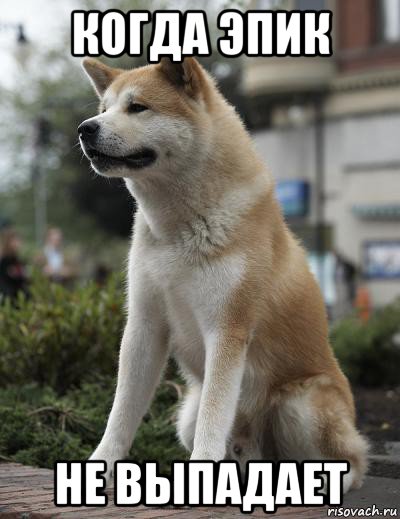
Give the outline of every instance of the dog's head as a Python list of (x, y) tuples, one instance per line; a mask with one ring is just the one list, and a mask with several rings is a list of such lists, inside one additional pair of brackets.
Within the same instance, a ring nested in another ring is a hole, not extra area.
[(141, 175), (165, 174), (190, 164), (195, 156), (197, 161), (207, 154), (211, 123), (207, 108), (209, 94), (213, 89), (212, 81), (204, 70), (194, 58), (185, 58), (183, 63), (173, 63), (169, 58), (163, 58), (159, 64), (146, 66), (127, 71), (109, 67), (92, 58), (86, 58), (83, 62), (83, 66), (100, 99), (100, 107), (99, 114), (82, 122), (78, 128), (79, 137), (82, 148), (95, 170), (101, 175), (135, 178)]

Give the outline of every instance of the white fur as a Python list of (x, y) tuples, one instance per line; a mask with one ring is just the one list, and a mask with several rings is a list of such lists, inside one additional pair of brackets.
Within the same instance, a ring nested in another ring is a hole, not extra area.
[[(193, 458), (218, 460), (224, 457), (227, 443), (234, 419), (245, 361), (244, 354), (240, 359), (232, 361), (232, 366), (225, 366), (227, 376), (222, 380), (214, 376), (213, 367), (217, 362), (219, 333), (222, 317), (221, 312), (234, 290), (240, 283), (245, 267), (244, 258), (235, 254), (204, 264), (188, 262), (186, 248), (193, 246), (184, 239), (179, 246), (160, 243), (147, 239), (148, 230), (144, 215), (140, 211), (136, 217), (136, 231), (129, 260), (129, 275), (128, 320), (121, 346), (120, 364), (116, 396), (103, 439), (90, 459), (106, 459), (110, 471), (115, 461), (127, 455), (135, 432), (150, 401), (167, 357), (167, 332), (168, 328), (170, 352), (177, 357), (189, 380), (193, 382), (191, 397), (181, 414), (180, 435), (186, 437), (185, 443), (189, 446), (193, 442), (192, 433), (186, 429), (196, 427)], [(215, 394), (219, 394), (218, 405), (214, 404)]]
[[(128, 270), (128, 319), (122, 341), (116, 395), (103, 438), (91, 459), (106, 460), (108, 468), (107, 477), (111, 475), (114, 462), (127, 455), (137, 428), (149, 405), (169, 353), (176, 357), (188, 384), (188, 393), (179, 412), (178, 432), (182, 442), (192, 453), (192, 459), (221, 460), (227, 455), (238, 460), (242, 468), (247, 460), (278, 453), (280, 457), (297, 459), (322, 458), (317, 446), (315, 424), (318, 418), (309, 393), (294, 388), (287, 398), (281, 396), (278, 404), (269, 401), (270, 382), (268, 378), (269, 344), (261, 344), (263, 356), (261, 366), (256, 356), (246, 355), (259, 339), (251, 319), (244, 319), (237, 336), (228, 311), (248, 273), (252, 252), (243, 247), (235, 247), (237, 230), (246, 216), (272, 190), (272, 180), (252, 151), (251, 143), (231, 108), (215, 94), (214, 102), (219, 104), (218, 117), (210, 118), (201, 101), (186, 100), (197, 116), (195, 125), (189, 117), (166, 115), (151, 109), (131, 115), (125, 110), (128, 101), (141, 93), (130, 80), (118, 95), (110, 88), (102, 99), (107, 111), (94, 118), (101, 124), (96, 151), (122, 159), (146, 146), (156, 151), (157, 159), (146, 167), (137, 169), (120, 166), (99, 173), (123, 178), (138, 204)], [(303, 254), (293, 239), (288, 237), (289, 243), (285, 261), (294, 265), (282, 265), (281, 277), (275, 284), (276, 300), (280, 299), (279, 289), (304, 274), (306, 268), (296, 255)], [(347, 439), (353, 438), (354, 447), (364, 456), (365, 444), (350, 424)], [(345, 479), (346, 490), (353, 485), (353, 471)], [(274, 446), (268, 435), (271, 431), (277, 440)], [(234, 136), (233, 148), (225, 139)], [(273, 300), (275, 294), (264, 294)], [(288, 236), (282, 225), (280, 232)]]
[[(197, 145), (193, 127), (183, 118), (156, 113), (150, 110), (135, 114), (129, 114), (126, 109), (130, 100), (134, 102), (140, 90), (134, 86), (124, 90), (118, 96), (108, 88), (103, 100), (105, 112), (89, 119), (100, 123), (101, 130), (98, 139), (97, 146), (104, 153), (117, 157), (129, 155), (137, 151), (144, 146), (150, 146), (158, 152), (159, 158), (151, 168), (146, 168), (142, 173), (139, 169), (133, 172), (127, 168), (121, 167), (106, 171), (106, 176), (130, 178), (133, 176), (137, 179), (148, 177), (150, 171), (164, 177), (185, 165), (181, 163), (181, 157), (187, 157), (196, 152)], [(166, 152), (169, 149), (177, 150), (172, 159), (168, 159)], [(95, 169), (98, 174), (103, 175), (102, 171)]]
[[(211, 460), (218, 461), (224, 459), (228, 441), (236, 414), (242, 378), (244, 372), (246, 351), (243, 347), (240, 351), (239, 358), (231, 357), (227, 359), (221, 357), (221, 345), (219, 340), (218, 333), (211, 333), (206, 339), (205, 345), (206, 349), (206, 357), (204, 383), (200, 401), (194, 440), (194, 448), (190, 459), (197, 460)], [(219, 368), (225, 359), (223, 377)]]
[(192, 459), (220, 460), (225, 456), (237, 408), (246, 359), (246, 346), (241, 344), (236, 355), (220, 357), (225, 346), (223, 342), (224, 309), (243, 279), (246, 268), (245, 254), (233, 253), (219, 256), (218, 252), (229, 244), (243, 215), (253, 207), (271, 184), (269, 175), (262, 173), (231, 185), (230, 178), (219, 176), (208, 166), (215, 128), (204, 123), (201, 131), (185, 119), (155, 113), (150, 110), (132, 116), (126, 113), (126, 103), (140, 93), (133, 86), (117, 95), (107, 90), (103, 101), (107, 110), (94, 118), (102, 125), (98, 145), (101, 152), (116, 156), (126, 155), (143, 146), (149, 146), (157, 151), (157, 162), (143, 170), (135, 171), (122, 167), (106, 171), (107, 176), (124, 176), (128, 188), (138, 201), (139, 209), (135, 219), (135, 233), (129, 258), (128, 321), (122, 341), (118, 382), (115, 399), (104, 436), (91, 458), (107, 460), (110, 475), (114, 461), (126, 456), (139, 423), (149, 404), (169, 352), (176, 357), (189, 384), (189, 394), (180, 412), (178, 431), (183, 443), (193, 449)]

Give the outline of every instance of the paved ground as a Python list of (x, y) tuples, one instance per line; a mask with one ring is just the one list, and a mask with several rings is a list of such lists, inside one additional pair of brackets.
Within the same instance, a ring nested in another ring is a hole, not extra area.
[(394, 517), (400, 517), (400, 479), (395, 479), (383, 477), (374, 477), (368, 476), (361, 490), (352, 491), (347, 494), (344, 499), (343, 507), (361, 507), (365, 508), (374, 505), (380, 509), (389, 508), (398, 508), (398, 513)]
[[(35, 519), (55, 517), (64, 519), (71, 518), (110, 518), (117, 517), (145, 519), (165, 518), (164, 517), (183, 519), (190, 518), (197, 519), (216, 518), (235, 518), (243, 516), (236, 508), (181, 508), (177, 509), (169, 508), (158, 509), (145, 507), (125, 508), (115, 507), (112, 502), (112, 489), (109, 493), (109, 505), (104, 508), (92, 508), (80, 507), (56, 508), (53, 503), (53, 471), (33, 468), (11, 463), (0, 463), (0, 517), (6, 519)], [(367, 507), (375, 504), (379, 509), (388, 508), (398, 508), (398, 514), (400, 518), (400, 480), (380, 477), (368, 477), (363, 489), (352, 492), (345, 497), (344, 507)], [(278, 510), (274, 517), (293, 519), (302, 518), (312, 519), (323, 517), (327, 517), (328, 508), (297, 508), (285, 507)], [(266, 515), (260, 510), (256, 510), (252, 516), (259, 517)]]

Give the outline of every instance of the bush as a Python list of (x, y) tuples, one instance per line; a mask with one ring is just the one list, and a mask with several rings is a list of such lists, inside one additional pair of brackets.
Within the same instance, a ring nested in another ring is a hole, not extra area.
[[(53, 284), (42, 278), (36, 278), (28, 298), (21, 296), (16, 303), (3, 302), (0, 307), (0, 458), (50, 468), (57, 459), (86, 459), (100, 440), (113, 399), (120, 338), (124, 323), (123, 292), (120, 281), (115, 277), (102, 289), (93, 284), (71, 289)], [(400, 332), (400, 301), (374, 314), (366, 325), (355, 318), (348, 318), (336, 325), (332, 331), (332, 340), (335, 352), (344, 370), (352, 382), (366, 385), (399, 384), (400, 348), (395, 344)], [(176, 440), (174, 418), (181, 382), (172, 364), (166, 375), (168, 381), (161, 384), (151, 407), (137, 433), (130, 457), (138, 462), (155, 459), (159, 461), (162, 472), (168, 472), (170, 462), (175, 459), (185, 459), (187, 455)]]
[[(111, 279), (103, 289), (93, 284), (70, 289), (54, 284), (39, 276), (34, 281), (28, 298), (21, 295), (16, 302), (5, 301), (0, 306), (0, 458), (50, 468), (57, 459), (84, 460), (89, 456), (99, 441), (104, 430), (114, 394), (119, 345), (124, 322), (122, 285), (117, 278)], [(138, 431), (130, 455), (136, 462), (156, 458), (164, 472), (168, 472), (170, 462), (175, 459), (186, 459), (186, 454), (176, 440), (174, 418), (180, 383), (175, 367), (171, 363), (165, 377), (175, 380), (161, 383), (151, 407)]]
[(123, 292), (120, 282), (115, 278), (111, 279), (105, 288), (100, 288), (93, 283), (72, 290), (51, 282), (38, 276), (34, 281), (28, 298), (21, 294), (16, 304), (6, 299), (0, 306), (0, 385), (4, 387), (8, 384), (24, 385), (30, 382), (42, 385), (48, 385), (58, 393), (64, 393), (68, 388), (79, 385), (84, 381), (95, 381), (98, 377), (114, 375), (116, 371), (119, 345), (124, 322), (123, 305)]
[(355, 317), (344, 319), (333, 328), (331, 336), (334, 351), (345, 373), (353, 383), (367, 386), (390, 385), (400, 384), (400, 346), (398, 342), (400, 338), (400, 299), (394, 303), (374, 313), (368, 322), (364, 323)]
[[(101, 437), (112, 402), (114, 385), (110, 378), (100, 382), (83, 384), (81, 388), (68, 391), (64, 396), (58, 397), (52, 388), (31, 385), (0, 390), (0, 459), (10, 460), (26, 464), (51, 468), (56, 460), (64, 459), (75, 460), (84, 460), (91, 454)], [(186, 458), (186, 454), (176, 441), (174, 422), (175, 405), (177, 400), (177, 393), (173, 386), (163, 383), (158, 390), (154, 401), (137, 434), (129, 457), (140, 462), (150, 459), (158, 459), (162, 471), (168, 473), (171, 460)]]

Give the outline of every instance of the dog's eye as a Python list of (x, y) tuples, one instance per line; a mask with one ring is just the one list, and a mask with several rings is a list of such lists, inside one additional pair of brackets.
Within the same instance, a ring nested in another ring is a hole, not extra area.
[(148, 109), (148, 107), (144, 105), (137, 103), (130, 103), (127, 108), (128, 113), (139, 113)]

